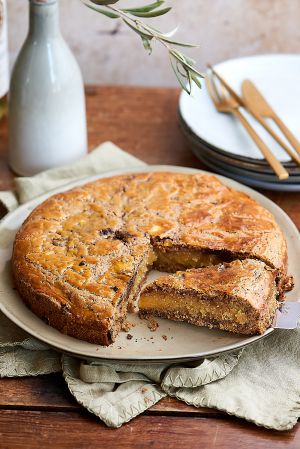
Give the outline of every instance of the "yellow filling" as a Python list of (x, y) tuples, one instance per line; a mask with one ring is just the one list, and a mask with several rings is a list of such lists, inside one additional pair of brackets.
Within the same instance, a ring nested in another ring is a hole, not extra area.
[(136, 294), (138, 292), (140, 285), (148, 271), (148, 267), (152, 265), (155, 259), (155, 255), (153, 251), (152, 250), (149, 252), (148, 259), (139, 267), (134, 284), (132, 287), (130, 294), (128, 298), (128, 310), (130, 311), (134, 311), (135, 305), (134, 303)]
[(204, 267), (210, 265), (215, 265), (223, 261), (218, 255), (214, 254), (208, 254), (195, 251), (173, 251), (171, 252), (157, 252), (157, 264), (160, 266), (166, 266), (175, 267), (175, 269), (186, 268), (195, 268)]
[(180, 296), (176, 294), (171, 294), (164, 292), (145, 292), (147, 293), (142, 293), (139, 302), (139, 308), (141, 311), (145, 311), (149, 310), (158, 312), (171, 313), (169, 314), (177, 313), (187, 318), (189, 317), (193, 318), (198, 317), (202, 319), (207, 319), (211, 318), (215, 320), (230, 320), (242, 325), (247, 322), (247, 316), (245, 312), (241, 310), (240, 306), (231, 302), (223, 302), (223, 300), (218, 303), (207, 301), (192, 295), (184, 295)]

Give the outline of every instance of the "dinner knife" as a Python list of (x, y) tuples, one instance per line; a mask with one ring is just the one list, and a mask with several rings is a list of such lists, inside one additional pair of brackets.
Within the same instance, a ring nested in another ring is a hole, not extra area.
[(272, 108), (264, 97), (254, 84), (254, 83), (249, 80), (244, 80), (242, 84), (242, 89), (243, 99), (246, 107), (252, 114), (268, 131), (272, 136), (290, 155), (294, 160), (299, 163), (298, 156), (296, 160), (294, 156), (296, 154), (290, 150), (281, 139), (268, 125), (266, 126), (265, 118), (270, 118), (274, 121), (298, 154), (297, 156), (300, 155), (300, 143), (297, 139), (287, 127)]

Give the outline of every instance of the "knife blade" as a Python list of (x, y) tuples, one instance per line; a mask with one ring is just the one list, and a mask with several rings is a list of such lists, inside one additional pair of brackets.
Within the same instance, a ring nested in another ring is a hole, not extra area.
[[(247, 109), (256, 119), (284, 149), (300, 166), (300, 144), (295, 137), (278, 116), (261, 93), (250, 80), (244, 80), (242, 84), (242, 93), (245, 106)], [(285, 143), (273, 130), (265, 121), (265, 118), (270, 118), (275, 121), (275, 122), (297, 153), (291, 150)]]
[(267, 101), (252, 81), (247, 79), (242, 82), (242, 91), (244, 100), (246, 104), (250, 106), (254, 111), (262, 117), (268, 117), (273, 118), (275, 114), (274, 110), (271, 107)]

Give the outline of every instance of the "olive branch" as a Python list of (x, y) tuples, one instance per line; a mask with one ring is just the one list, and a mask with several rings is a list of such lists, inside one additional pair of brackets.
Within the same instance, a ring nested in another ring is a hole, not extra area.
[(166, 0), (157, 0), (153, 3), (141, 7), (131, 8), (118, 8), (114, 5), (120, 0), (81, 0), (86, 6), (112, 19), (121, 19), (127, 26), (141, 37), (144, 48), (151, 54), (153, 41), (157, 41), (167, 49), (171, 64), (173, 70), (181, 87), (189, 94), (191, 94), (193, 81), (201, 89), (201, 84), (200, 79), (204, 76), (194, 67), (195, 62), (192, 58), (188, 57), (174, 47), (197, 47), (197, 45), (177, 41), (172, 39), (177, 30), (177, 28), (168, 33), (164, 33), (145, 23), (142, 19), (157, 17), (165, 14), (171, 10), (171, 7), (162, 7)]

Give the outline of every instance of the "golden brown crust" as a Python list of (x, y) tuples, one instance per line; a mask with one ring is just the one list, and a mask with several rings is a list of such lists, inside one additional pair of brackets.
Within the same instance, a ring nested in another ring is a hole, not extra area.
[(208, 326), (243, 334), (249, 334), (264, 333), (271, 324), (276, 310), (279, 304), (276, 298), (277, 293), (276, 280), (276, 271), (260, 261), (245, 259), (203, 268), (193, 269), (159, 278), (144, 289), (139, 300), (139, 308), (141, 316), (151, 315), (188, 322), (200, 326)]
[(171, 251), (193, 251), (199, 259), (191, 266), (202, 266), (200, 254), (215, 254), (223, 260), (249, 257), (263, 260), (268, 265), (275, 268), (281, 278), (285, 278), (287, 263), (286, 243), (282, 233), (271, 214), (246, 195), (226, 187), (214, 176), (203, 174), (143, 173), (125, 175), (102, 179), (51, 197), (35, 209), (26, 220), (17, 234), (15, 241), (12, 262), (16, 285), (21, 295), (37, 315), (48, 319), (50, 324), (66, 333), (85, 340), (106, 345), (113, 341), (126, 314), (125, 307), (131, 289), (138, 290), (137, 277), (142, 277), (147, 271), (147, 263), (152, 266), (154, 258), (153, 252), (171, 259)]

